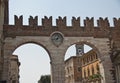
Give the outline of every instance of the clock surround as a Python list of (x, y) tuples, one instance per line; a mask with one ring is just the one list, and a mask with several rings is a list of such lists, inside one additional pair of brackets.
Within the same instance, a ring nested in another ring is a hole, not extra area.
[(58, 47), (59, 46), (63, 43), (64, 38), (62, 33), (60, 32), (55, 32), (51, 34), (51, 40), (54, 45)]

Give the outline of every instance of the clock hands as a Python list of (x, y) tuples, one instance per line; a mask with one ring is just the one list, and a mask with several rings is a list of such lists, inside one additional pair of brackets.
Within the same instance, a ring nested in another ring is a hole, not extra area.
[(54, 39), (57, 40), (59, 40), (59, 36), (57, 35), (55, 35)]
[(63, 36), (59, 33), (54, 33), (51, 37), (51, 39), (54, 45), (59, 46), (63, 41)]

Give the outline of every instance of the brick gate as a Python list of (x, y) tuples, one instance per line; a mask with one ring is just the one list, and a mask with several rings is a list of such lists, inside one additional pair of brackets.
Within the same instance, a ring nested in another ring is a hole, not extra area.
[(120, 47), (119, 43), (120, 39), (118, 35), (120, 35), (120, 28), (119, 30), (120, 24), (120, 19), (118, 19), (114, 18), (114, 27), (111, 27), (107, 18), (103, 19), (104, 18), (99, 18), (97, 21), (97, 25), (95, 28), (94, 23), (94, 19), (92, 18), (88, 18), (84, 19), (84, 26), (80, 26), (80, 20), (79, 16), (78, 18), (73, 17), (71, 22), (73, 26), (67, 26), (66, 21), (66, 17), (62, 18), (63, 17), (59, 17), (56, 21), (56, 26), (52, 26), (52, 17), (49, 17), (49, 18), (45, 16), (42, 20), (42, 25), (38, 25), (38, 16), (34, 17), (30, 16), (29, 21), (29, 25), (23, 25), (23, 17), (21, 16), (19, 17), (15, 16), (15, 20), (13, 25), (8, 24), (8, 4), (7, 0), (3, 1), (0, 0), (1, 1), (0, 6), (0, 41), (1, 39), (0, 46), (0, 60), (1, 58), (0, 65), (0, 78), (1, 80), (5, 80), (9, 83), (9, 71), (8, 73), (9, 67), (8, 68), (9, 62), (9, 56), (13, 53), (16, 48), (23, 44), (28, 43), (34, 43), (39, 45), (46, 49), (49, 55), (51, 63), (51, 77), (52, 83), (64, 83), (65, 76), (64, 73), (64, 60), (65, 54), (69, 46), (70, 46), (77, 43), (83, 43), (88, 45), (92, 47), (96, 52), (97, 53), (101, 63), (101, 65), (100, 69), (102, 73), (101, 73), (103, 77), (103, 83), (114, 83), (115, 81), (113, 77), (113, 65), (110, 57), (113, 51), (118, 50)]

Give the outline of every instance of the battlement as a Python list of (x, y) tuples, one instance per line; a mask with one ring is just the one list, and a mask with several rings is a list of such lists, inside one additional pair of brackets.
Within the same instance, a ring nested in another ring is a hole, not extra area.
[(40, 25), (38, 25), (38, 16), (33, 17), (31, 16), (29, 17), (28, 22), (29, 22), (28, 25), (23, 25), (23, 16), (15, 16), (14, 19), (14, 25), (4, 25), (4, 33), (6, 36), (15, 35), (15, 32), (17, 36), (22, 35), (27, 35), (25, 36), (29, 35), (40, 36), (38, 35), (50, 36), (51, 33), (55, 31), (59, 31), (63, 33), (66, 36), (86, 36), (103, 37), (109, 37), (111, 33), (112, 34), (115, 34), (116, 31), (118, 33), (117, 36), (120, 32), (120, 17), (119, 19), (115, 18), (113, 18), (113, 22), (114, 26), (111, 27), (109, 22), (108, 18), (101, 18), (101, 17), (96, 21), (97, 25), (96, 27), (94, 23), (95, 22), (93, 17), (91, 18), (86, 17), (83, 22), (83, 26), (81, 26), (80, 17), (72, 17), (71, 22), (71, 26), (67, 26), (67, 21), (66, 17), (58, 17), (56, 20), (56, 25), (54, 26), (53, 27), (52, 16), (50, 17), (44, 16), (46, 17), (42, 18), (42, 24)]
[[(70, 26), (75, 27), (95, 27), (94, 22), (94, 18), (92, 17), (93, 18), (86, 17), (86, 19), (84, 19), (83, 24), (85, 25), (81, 26), (80, 21), (80, 17), (75, 18), (77, 17), (72, 17), (71, 22), (72, 25)], [(110, 24), (108, 18), (104, 18), (100, 17), (96, 22), (97, 22), (97, 27), (110, 27)], [(59, 16), (56, 20), (56, 26), (58, 27), (62, 27), (60, 26), (64, 27), (67, 27), (67, 21), (66, 17), (63, 17), (63, 18)], [(52, 27), (53, 26), (52, 17), (51, 15), (50, 17), (44, 16), (44, 18), (42, 18), (42, 25), (40, 26), (46, 26), (44, 27), (51, 26)], [(32, 17), (31, 15), (28, 20), (29, 23), (28, 24), (33, 27), (34, 26), (38, 26), (38, 16)], [(15, 15), (14, 18), (14, 24), (16, 25), (23, 26), (23, 16), (19, 16), (19, 17)], [(120, 27), (120, 18), (116, 19), (118, 18), (113, 18), (113, 21), (114, 27)]]

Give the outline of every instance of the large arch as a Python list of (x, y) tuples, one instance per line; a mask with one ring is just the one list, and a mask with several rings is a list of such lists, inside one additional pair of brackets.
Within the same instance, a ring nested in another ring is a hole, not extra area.
[(34, 41), (28, 41), (26, 42), (19, 42), (18, 45), (15, 46), (13, 50), (12, 48), (12, 52), (13, 52), (18, 48), (23, 45), (31, 43), (35, 44), (39, 46), (40, 46), (45, 49), (45, 50), (48, 54), (51, 61), (51, 57), (49, 52), (47, 48), (38, 42)]
[(18, 57), (18, 59), (21, 65), (20, 64), (19, 70), (20, 68), (20, 72), (19, 75), (20, 75), (19, 82), (22, 83), (26, 83), (30, 81), (28, 80), (26, 79), (31, 79), (31, 83), (33, 83), (37, 82), (40, 78), (41, 75), (49, 75), (51, 74), (50, 69), (51, 71), (50, 67), (51, 69), (50, 64), (50, 58), (48, 53), (42, 46), (32, 42), (31, 44), (31, 42), (27, 42), (27, 43), (22, 44), (17, 47), (14, 52), (13, 55), (17, 55)]
[[(42, 39), (32, 37), (30, 38), (25, 38), (25, 40), (23, 36), (22, 38), (17, 37), (15, 38), (6, 38), (5, 44), (4, 47), (4, 51), (5, 49), (4, 54), (4, 58), (5, 60), (3, 61), (8, 61), (9, 62), (9, 56), (12, 55), (15, 50), (21, 46), (29, 43), (32, 43), (37, 45), (40, 46), (45, 49), (45, 50), (48, 54), (48, 56), (50, 60), (50, 64), (51, 66), (52, 58), (48, 49), (48, 47), (47, 49), (44, 43), (43, 45), (44, 40), (43, 42), (39, 41)], [(6, 76), (8, 81), (9, 79), (9, 75), (5, 72), (8, 72), (9, 68), (6, 66), (5, 66), (3, 68), (8, 70), (4, 70), (3, 73), (3, 79), (2, 77), (3, 80), (6, 79)], [(3, 65), (9, 65), (9, 63), (6, 63)], [(19, 39), (21, 40), (16, 40)], [(51, 74), (52, 76), (52, 73)]]

